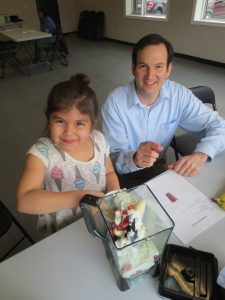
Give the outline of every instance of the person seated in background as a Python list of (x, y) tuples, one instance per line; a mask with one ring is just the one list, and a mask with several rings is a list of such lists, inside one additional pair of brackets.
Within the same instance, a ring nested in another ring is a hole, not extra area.
[(35, 53), (35, 57), (33, 61), (33, 63), (38, 63), (42, 61), (44, 57), (44, 52), (43, 48), (51, 42), (53, 42), (55, 38), (56, 32), (56, 25), (45, 9), (41, 7), (39, 7), (37, 11), (40, 21), (40, 30), (43, 32), (50, 33), (52, 36), (52, 38), (42, 39), (37, 40), (35, 43), (35, 48), (34, 46)]
[[(133, 48), (132, 57), (132, 72), (134, 76), (134, 80), (128, 84), (114, 90), (109, 96), (102, 108), (103, 132), (111, 149), (111, 154), (119, 176), (121, 188), (137, 186), (151, 179), (169, 168), (181, 175), (192, 176), (198, 173), (202, 168), (205, 162), (212, 159), (219, 153), (225, 149), (225, 121), (217, 112), (213, 111), (201, 102), (188, 88), (168, 79), (172, 70), (173, 48), (170, 42), (158, 34), (149, 34), (139, 40)], [(166, 161), (166, 151), (178, 127), (191, 132), (204, 132), (203, 136), (191, 155), (181, 157), (178, 161), (168, 165)]]

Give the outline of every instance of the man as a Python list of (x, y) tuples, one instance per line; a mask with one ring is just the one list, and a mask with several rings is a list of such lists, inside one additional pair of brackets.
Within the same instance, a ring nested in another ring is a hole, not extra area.
[(44, 61), (44, 52), (43, 48), (48, 45), (55, 40), (56, 30), (56, 26), (54, 22), (51, 17), (49, 17), (47, 13), (44, 9), (44, 8), (39, 7), (37, 11), (40, 21), (40, 30), (44, 32), (46, 32), (52, 34), (52, 38), (42, 39), (37, 40), (35, 43), (35, 49), (34, 47), (35, 53), (35, 57), (33, 61), (33, 63), (40, 63), (43, 59)]
[[(168, 79), (172, 69), (173, 47), (168, 41), (158, 34), (150, 34), (139, 40), (133, 49), (132, 56), (132, 72), (134, 76), (134, 81), (124, 86), (115, 89), (109, 96), (102, 108), (103, 131), (108, 142), (111, 148), (111, 154), (115, 164), (119, 177), (121, 187), (128, 187), (136, 186), (145, 182), (169, 168), (174, 170), (179, 174), (186, 176), (192, 176), (198, 173), (201, 169), (206, 161), (214, 158), (216, 154), (225, 149), (225, 121), (216, 112), (209, 109), (199, 100), (193, 95), (191, 91), (183, 86)], [(167, 166), (165, 157), (165, 153), (178, 127), (191, 132), (204, 132), (204, 135), (194, 151), (191, 155), (183, 157), (177, 161)]]

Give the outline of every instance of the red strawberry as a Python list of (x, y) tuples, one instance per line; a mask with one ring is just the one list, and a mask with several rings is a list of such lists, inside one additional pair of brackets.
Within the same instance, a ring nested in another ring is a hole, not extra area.
[(132, 266), (131, 264), (127, 264), (123, 266), (121, 270), (123, 273), (125, 272), (129, 272), (127, 271), (131, 270)]
[(129, 221), (128, 215), (125, 219), (123, 219), (121, 223), (116, 226), (117, 229), (120, 230), (124, 230), (128, 227)]

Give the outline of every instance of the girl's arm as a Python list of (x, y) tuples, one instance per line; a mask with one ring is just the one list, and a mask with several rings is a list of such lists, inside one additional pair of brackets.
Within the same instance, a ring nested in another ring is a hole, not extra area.
[(114, 190), (119, 190), (120, 188), (119, 181), (117, 176), (114, 170), (112, 162), (110, 156), (108, 156), (106, 162), (106, 182), (107, 192)]
[(81, 199), (85, 194), (91, 194), (101, 198), (104, 194), (103, 193), (91, 190), (74, 191), (62, 192), (55, 192), (43, 190), (42, 186), (45, 174), (46, 168), (40, 159), (33, 155), (29, 154), (26, 159), (23, 172), (19, 181), (17, 189), (17, 208), (19, 212), (27, 213), (32, 214), (41, 214), (45, 213), (56, 212), (66, 208), (73, 208), (78, 206)]

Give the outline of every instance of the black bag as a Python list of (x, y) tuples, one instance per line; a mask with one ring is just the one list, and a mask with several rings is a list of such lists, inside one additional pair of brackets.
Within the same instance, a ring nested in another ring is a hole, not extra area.
[(15, 23), (18, 22), (22, 22), (23, 20), (24, 19), (20, 19), (17, 15), (11, 15), (10, 17), (10, 21)]
[(97, 27), (96, 36), (96, 40), (102, 40), (103, 36), (105, 21), (105, 16), (104, 12), (100, 11), (101, 12), (97, 12), (96, 19), (97, 26), (95, 27)]
[(86, 38), (88, 25), (88, 19), (89, 11), (85, 10), (81, 12), (79, 17), (78, 28), (77, 32), (79, 37), (84, 38)]
[(90, 11), (87, 18), (87, 31), (86, 38), (89, 40), (96, 40), (97, 24), (97, 13), (94, 11)]
[(84, 38), (90, 40), (100, 40), (103, 38), (103, 34), (105, 21), (105, 16), (104, 12), (100, 12), (90, 11), (85, 10), (80, 13), (77, 32), (79, 37)]

